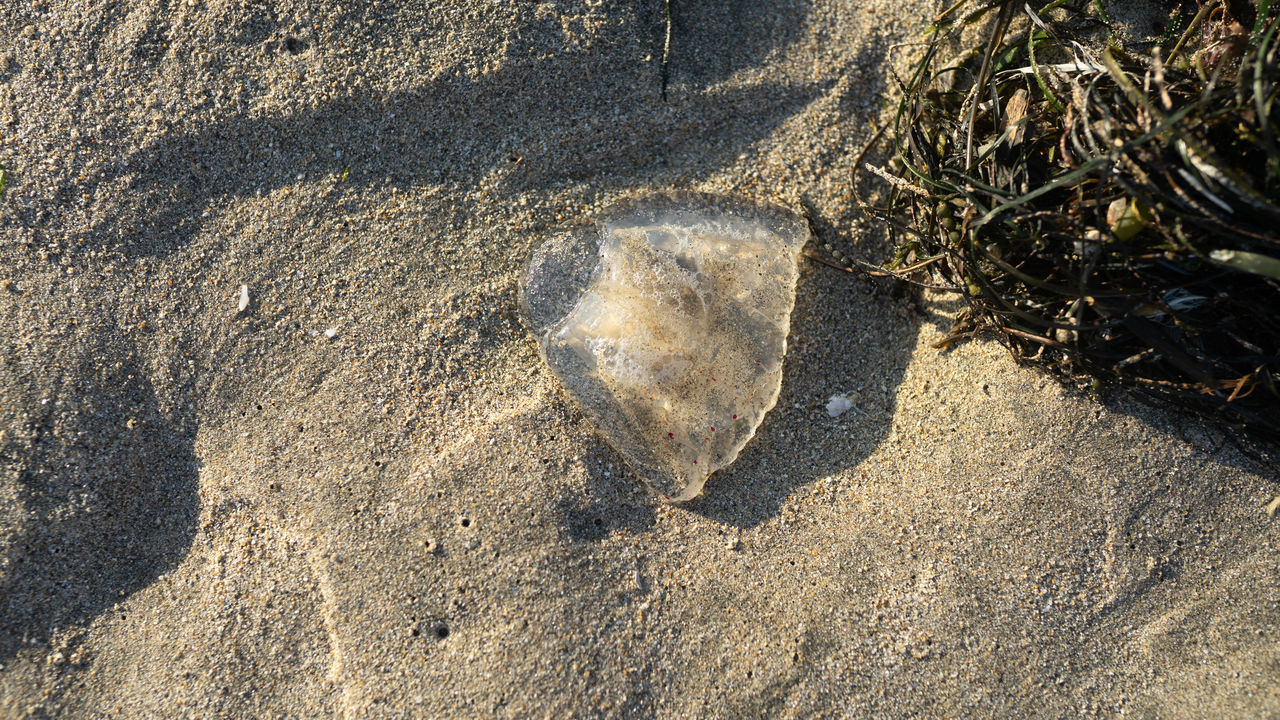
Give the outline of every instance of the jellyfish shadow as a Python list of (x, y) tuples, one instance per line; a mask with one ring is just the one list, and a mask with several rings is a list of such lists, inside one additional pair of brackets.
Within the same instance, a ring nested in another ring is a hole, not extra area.
[(192, 421), (167, 415), (158, 406), (155, 392), (133, 349), (114, 343), (98, 332), (43, 398), (37, 398), (31, 378), (4, 377), (8, 390), (34, 409), (0, 447), (0, 463), (16, 469), (13, 511), (17, 516), (3, 523), (16, 531), (8, 542), (7, 567), (0, 579), (0, 662), (14, 656), (24, 645), (48, 643), (54, 633), (95, 617), (174, 566), (185, 556), (195, 535), (198, 510), (197, 463), (193, 448), (195, 427)]
[[(566, 495), (560, 498), (556, 507), (561, 519), (561, 530), (565, 538), (574, 543), (596, 543), (616, 533), (629, 536), (640, 535), (649, 531), (656, 521), (655, 510), (656, 502), (649, 490), (631, 476), (620, 456), (601, 439), (596, 438), (583, 447), (582, 459), (584, 467), (588, 469), (588, 485), (586, 493), (581, 496)], [(580, 411), (564, 406), (566, 419), (584, 417)]]
[[(724, 524), (750, 529), (777, 515), (786, 499), (799, 487), (853, 467), (874, 451), (889, 432), (895, 409), (895, 396), (915, 348), (921, 317), (891, 295), (889, 287), (864, 278), (855, 279), (824, 267), (814, 267), (802, 279), (792, 321), (788, 354), (784, 362), (782, 390), (777, 403), (735, 463), (710, 477), (700, 497), (683, 506), (689, 511)], [(825, 406), (833, 395), (848, 395), (854, 406), (839, 416), (831, 416)], [(849, 340), (839, 337), (852, 334), (861, 339)]]

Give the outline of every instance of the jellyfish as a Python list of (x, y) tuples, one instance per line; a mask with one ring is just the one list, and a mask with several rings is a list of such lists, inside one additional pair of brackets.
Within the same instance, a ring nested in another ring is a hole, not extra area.
[(811, 233), (804, 218), (780, 206), (712, 194), (681, 193), (639, 196), (608, 207), (592, 227), (573, 228), (554, 235), (533, 252), (521, 281), (520, 304), (523, 317), (536, 340), (543, 360), (569, 396), (639, 479), (668, 502), (684, 502), (699, 495), (709, 475), (733, 462), (777, 401), (797, 280), (799, 256)]

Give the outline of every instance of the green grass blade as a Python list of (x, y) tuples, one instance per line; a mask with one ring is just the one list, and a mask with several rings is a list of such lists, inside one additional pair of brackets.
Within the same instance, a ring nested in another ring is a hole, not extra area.
[(1209, 256), (1210, 260), (1219, 265), (1236, 270), (1280, 280), (1280, 259), (1261, 254), (1237, 250), (1226, 250), (1221, 249), (1210, 251)]

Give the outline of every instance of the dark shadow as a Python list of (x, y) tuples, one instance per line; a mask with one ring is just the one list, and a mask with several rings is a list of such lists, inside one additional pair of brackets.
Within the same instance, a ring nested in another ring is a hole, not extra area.
[[(217, 122), (174, 131), (60, 190), (61, 197), (79, 197), (93, 190), (117, 205), (97, 224), (67, 244), (84, 249), (107, 249), (133, 256), (163, 255), (188, 244), (221, 200), (269, 193), (287, 185), (323, 181), (325, 185), (308, 184), (317, 215), (340, 216), (354, 209), (352, 191), (373, 186), (437, 186), (461, 196), (487, 176), (507, 192), (538, 191), (590, 180), (605, 187), (630, 186), (664, 168), (673, 153), (701, 155), (698, 171), (680, 173), (684, 183), (736, 159), (742, 150), (771, 132), (777, 123), (828, 89), (823, 86), (764, 82), (747, 86), (680, 92), (663, 104), (656, 61), (644, 62), (643, 48), (620, 32), (592, 39), (609, 45), (586, 54), (568, 49), (548, 56), (544, 49), (562, 42), (558, 25), (536, 20), (532, 9), (521, 6), (520, 15), (529, 22), (508, 38), (503, 63), (487, 74), (463, 67), (422, 74), (433, 78), (414, 90), (386, 94), (351, 92), (316, 106), (300, 106), (292, 112), (251, 118), (243, 109), (228, 109)], [(681, 62), (697, 89), (760, 60), (794, 39), (804, 15), (802, 2), (778, 4), (741, 0), (711, 9), (679, 2)], [(272, 33), (266, 62), (290, 63), (311, 49), (310, 40)], [(56, 215), (73, 210), (65, 207), (52, 211), (21, 210), (18, 221), (42, 235), (63, 227)], [(656, 29), (655, 8), (627, 5), (618, 13), (642, 13), (635, 23)], [(574, 153), (539, 154), (546, 147), (573, 147)]]
[[(744, 68), (756, 66), (766, 61), (771, 53), (785, 48), (797, 40), (808, 16), (809, 3), (796, 1), (760, 2), (753, 0), (735, 0), (713, 3), (670, 0), (672, 28), (669, 87), (673, 100), (681, 83), (686, 83), (694, 90), (719, 81)], [(656, 10), (662, 7), (662, 0), (654, 0), (651, 4)], [(665, 17), (660, 31), (665, 35)]]
[(653, 508), (640, 504), (617, 506), (607, 505), (602, 501), (593, 502), (589, 499), (584, 501), (576, 501), (570, 498), (565, 498), (560, 501), (559, 509), (562, 514), (565, 537), (574, 542), (597, 542), (619, 531), (633, 535), (645, 532), (654, 524)]
[[(894, 412), (896, 389), (901, 382), (915, 346), (921, 318), (907, 303), (890, 297), (892, 286), (807, 262), (808, 269), (801, 277), (784, 366), (780, 399), (735, 463), (710, 477), (703, 495), (684, 506), (690, 511), (742, 529), (752, 528), (774, 517), (788, 497), (801, 486), (854, 466), (878, 447), (889, 430)], [(838, 417), (831, 417), (825, 407), (832, 395), (857, 393), (851, 397), (854, 407)], [(850, 333), (861, 339), (850, 342), (833, 338)]]
[(0, 662), (11, 657), (25, 644), (45, 644), (57, 630), (88, 621), (176, 565), (186, 555), (196, 531), (198, 511), (197, 462), (193, 448), (195, 424), (163, 413), (135, 351), (108, 339), (108, 332), (99, 332), (50, 386), (48, 378), (37, 381), (4, 368), (7, 401), (23, 401), (30, 410), (22, 422), (15, 423), (0, 450), (0, 467), (16, 470), (16, 503), (7, 508), (16, 515), (3, 524), (16, 532), (6, 543), (8, 564), (0, 578)]
[(648, 531), (655, 523), (654, 509), (658, 501), (627, 467), (621, 457), (594, 431), (594, 426), (560, 388), (553, 400), (542, 404), (533, 412), (510, 423), (520, 429), (525, 440), (533, 439), (539, 447), (550, 448), (556, 444), (556, 428), (579, 426), (589, 431), (576, 435), (573, 444), (573, 461), (569, 460), (564, 448), (549, 451), (538, 459), (549, 474), (564, 477), (570, 474), (574, 465), (580, 465), (586, 473), (586, 485), (581, 492), (557, 493), (550, 511), (559, 518), (558, 529), (563, 538), (572, 543), (597, 543), (616, 533), (635, 535)]
[(1275, 479), (1274, 487), (1280, 491), (1280, 444), (1259, 433), (1253, 434), (1237, 427), (1238, 419), (1211, 411), (1186, 407), (1160, 393), (1144, 391), (1141, 387), (1109, 386), (1097, 393), (1084, 389), (1086, 379), (1062, 381), (1073, 393), (1090, 397), (1112, 412), (1128, 416), (1156, 430), (1172, 437), (1228, 466)]
[[(592, 543), (605, 539), (613, 533), (640, 534), (650, 529), (655, 521), (653, 500), (645, 489), (637, 485), (628, 489), (619, 487), (619, 482), (637, 483), (616, 453), (598, 438), (583, 449), (582, 462), (588, 470), (590, 483), (585, 496), (562, 496), (557, 509), (561, 516), (563, 533), (570, 541)], [(565, 409), (579, 421), (586, 422), (581, 413), (566, 406)]]
[[(1068, 396), (1097, 403), (1099, 417), (1103, 410), (1130, 417), (1229, 466), (1266, 476), (1280, 478), (1280, 447), (1266, 440), (1237, 430), (1228, 420), (1181, 407), (1160, 394), (1146, 391), (1139, 387), (1123, 386), (1110, 381), (1095, 390), (1092, 376), (1081, 374), (1075, 376), (1055, 371), (1054, 366), (1018, 361), (1010, 357), (1009, 362), (1033, 369), (1059, 384)], [(956, 317), (967, 307), (966, 299), (957, 295), (945, 299), (923, 303), (922, 308), (929, 322), (944, 336), (951, 331)], [(1000, 342), (1000, 337), (994, 331), (979, 332), (978, 339)]]

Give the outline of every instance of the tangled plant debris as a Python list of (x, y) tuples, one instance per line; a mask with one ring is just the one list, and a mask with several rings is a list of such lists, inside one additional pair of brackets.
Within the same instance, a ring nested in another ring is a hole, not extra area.
[[(1063, 376), (1117, 382), (1274, 440), (1280, 439), (1280, 108), (1280, 22), (1270, 0), (1248, 3), (1173, 3), (1164, 36), (1150, 42), (1119, 42), (1107, 6), (1094, 0), (1056, 0), (1040, 8), (1004, 0), (960, 0), (939, 15), (913, 74), (904, 80), (887, 167), (866, 166), (888, 184), (883, 195), (862, 205), (890, 226), (897, 252), (886, 269), (905, 279), (952, 288), (968, 300), (943, 346), (978, 333), (994, 333), (1019, 360), (1042, 364)], [(961, 41), (979, 32), (985, 44), (965, 52)]]

